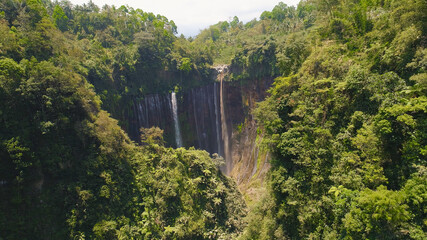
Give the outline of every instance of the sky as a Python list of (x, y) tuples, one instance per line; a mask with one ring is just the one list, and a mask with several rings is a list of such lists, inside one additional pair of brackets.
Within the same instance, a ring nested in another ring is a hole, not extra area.
[[(270, 11), (281, 1), (288, 5), (296, 6), (300, 0), (91, 0), (100, 7), (106, 4), (118, 7), (122, 5), (127, 5), (135, 9), (139, 8), (145, 12), (152, 12), (157, 15), (160, 14), (175, 22), (178, 27), (178, 34), (183, 34), (187, 37), (196, 35), (203, 29), (220, 21), (230, 21), (234, 16), (238, 16), (240, 21), (247, 22), (260, 16), (263, 11)], [(88, 0), (70, 0), (74, 4), (81, 4), (90, 2)]]

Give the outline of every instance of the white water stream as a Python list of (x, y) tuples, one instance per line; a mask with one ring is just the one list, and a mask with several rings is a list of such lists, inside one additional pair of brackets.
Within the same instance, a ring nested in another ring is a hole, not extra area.
[(175, 137), (177, 148), (182, 147), (182, 138), (180, 129), (179, 124), (178, 114), (177, 103), (176, 94), (177, 93), (173, 92), (171, 94), (171, 99), (173, 115), (173, 118), (175, 130)]

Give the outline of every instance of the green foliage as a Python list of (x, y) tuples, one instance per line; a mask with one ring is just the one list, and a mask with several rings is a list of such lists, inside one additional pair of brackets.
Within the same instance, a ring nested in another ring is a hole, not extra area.
[(360, 196), (355, 199), (344, 220), (344, 225), (349, 235), (355, 239), (362, 238), (387, 239), (394, 238), (400, 235), (399, 231), (403, 222), (404, 223), (411, 218), (408, 210), (407, 212), (408, 206), (404, 202), (404, 195), (397, 192), (390, 191), (382, 186), (375, 190), (366, 189), (360, 193)]
[(303, 36), (299, 34), (290, 34), (286, 39), (286, 40), (279, 44), (277, 51), (276, 49), (277, 66), (282, 74), (286, 76), (296, 73), (301, 66), (304, 61), (310, 54), (310, 49), (308, 49), (308, 44)]
[[(162, 16), (123, 6), (119, 8), (104, 6), (101, 11), (92, 1), (82, 6), (73, 6), (67, 1), (54, 3), (47, 1), (10, 1), (0, 3), (0, 54), (0, 239), (181, 239), (234, 238), (244, 227), (245, 205), (235, 183), (218, 170), (217, 159), (212, 159), (207, 152), (192, 150), (174, 150), (163, 147), (162, 129), (143, 129), (142, 146), (131, 141), (115, 119), (111, 118), (109, 113), (101, 109), (101, 105), (122, 118), (130, 101), (148, 92), (188, 87), (200, 84), (208, 79), (211, 54), (198, 46), (192, 46), (188, 41), (178, 42), (175, 23)], [(180, 82), (172, 76), (187, 75), (188, 81)]]
[(237, 53), (232, 61), (231, 68), (235, 75), (233, 78), (238, 79), (246, 79), (250, 77), (260, 78), (265, 77), (271, 77), (276, 75), (278, 71), (276, 65), (274, 64), (276, 61), (276, 57), (275, 53), (276, 49), (276, 45), (273, 39), (266, 39), (259, 43), (255, 43), (248, 46), (241, 51)]
[(192, 66), (191, 61), (189, 58), (182, 58), (181, 61), (181, 65), (180, 63), (179, 69), (183, 71), (189, 73), (187, 72), (191, 71)]
[[(12, 0), (0, 2), (0, 214), (0, 230), (2, 239), (233, 239), (242, 231), (241, 239), (425, 239), (426, 219), (427, 94), (426, 75), (426, 5), (424, 0), (379, 1), (369, 0), (319, 0), (301, 1), (297, 8), (281, 3), (245, 25), (236, 16), (230, 22), (222, 21), (204, 30), (194, 39), (176, 38), (176, 24), (163, 16), (124, 6), (103, 6), (101, 10), (93, 2), (75, 7), (66, 1), (55, 3), (37, 0), (20, 1)], [(267, 184), (268, 192), (243, 221), (245, 206), (234, 182), (218, 171), (219, 159), (211, 159), (208, 153), (194, 150), (165, 148), (161, 129), (142, 129), (141, 146), (132, 142), (118, 124), (126, 121), (135, 100), (148, 93), (167, 92), (176, 88), (183, 90), (212, 81), (210, 66), (214, 64), (230, 64), (231, 80), (275, 79), (268, 98), (254, 109), (255, 119), (273, 156)], [(107, 110), (121, 121), (114, 120), (100, 105)]]
[[(143, 196), (144, 211), (138, 225), (145, 226), (146, 238), (156, 238), (199, 239), (224, 237), (231, 233), (242, 229), (243, 224), (238, 216), (242, 215), (244, 211), (240, 194), (236, 191), (230, 191), (234, 184), (229, 180), (218, 174), (218, 168), (210, 159), (206, 152), (180, 149), (174, 150), (162, 148), (157, 145), (147, 145), (145, 150), (135, 155), (133, 163), (137, 172), (136, 183), (141, 192), (146, 192)], [(146, 154), (154, 150), (156, 154)], [(232, 209), (227, 207), (235, 205)]]
[(420, 37), (421, 33), (422, 32), (418, 30), (413, 26), (405, 30), (397, 34), (397, 35), (391, 43), (389, 48), (387, 48), (383, 57), (383, 62), (388, 65), (391, 70), (397, 70), (401, 69), (407, 65), (415, 54), (415, 49), (416, 42)]
[(56, 5), (53, 12), (52, 17), (56, 26), (62, 31), (64, 31), (68, 30), (68, 20), (69, 20), (62, 8), (58, 5)]
[(141, 128), (141, 142), (144, 143), (149, 144), (153, 144), (164, 145), (163, 134), (163, 130), (157, 127), (152, 127), (154, 128), (144, 129), (146, 128)]
[[(308, 7), (317, 20), (311, 28), (286, 35), (275, 40), (279, 49), (273, 62), (279, 67), (281, 76), (276, 78), (273, 86), (269, 91), (272, 95), (259, 104), (254, 112), (257, 120), (268, 135), (271, 151), (275, 153), (268, 181), (269, 191), (262, 203), (264, 207), (256, 206), (248, 216), (248, 225), (241, 239), (424, 239), (426, 230), (424, 198), (426, 190), (424, 171), (426, 164), (426, 125), (424, 48), (425, 32), (422, 24), (425, 14), (420, 14), (420, 1), (323, 1), (303, 1), (296, 11), (303, 15)], [(273, 12), (264, 12), (261, 17), (265, 21), (273, 18)], [(261, 221), (268, 222), (268, 226), (260, 225)]]

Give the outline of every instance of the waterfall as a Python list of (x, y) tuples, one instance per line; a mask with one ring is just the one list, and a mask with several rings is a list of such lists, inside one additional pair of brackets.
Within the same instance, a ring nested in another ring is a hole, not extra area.
[(225, 167), (225, 171), (224, 171), (228, 176), (230, 172), (232, 165), (232, 160), (231, 153), (229, 147), (230, 147), (229, 142), (228, 132), (224, 107), (223, 98), (224, 98), (223, 89), (223, 73), (221, 70), (220, 75), (220, 101), (221, 121), (222, 133), (222, 137), (224, 144), (224, 155), (226, 165)]
[[(217, 66), (216, 71), (216, 80), (212, 83), (188, 89), (184, 88), (177, 96), (175, 92), (164, 94), (148, 94), (134, 99), (134, 104), (128, 113), (129, 119), (129, 136), (136, 142), (140, 137), (139, 129), (142, 127), (147, 128), (156, 126), (164, 130), (164, 138), (166, 147), (193, 147), (197, 149), (205, 150), (211, 154), (216, 153), (225, 159), (225, 164), (219, 169), (227, 175), (251, 176), (263, 168), (257, 165), (256, 154), (260, 149), (253, 150), (257, 145), (253, 146), (249, 144), (250, 140), (256, 138), (256, 126), (247, 124), (255, 124), (250, 112), (257, 101), (265, 98), (265, 90), (271, 86), (272, 80), (246, 83), (228, 82), (226, 77), (230, 70), (225, 66)], [(248, 128), (236, 135), (232, 127), (243, 123)], [(254, 157), (249, 153), (254, 152)], [(235, 166), (235, 162), (240, 164)]]
[(216, 134), (217, 148), (217, 152), (220, 156), (221, 152), (221, 142), (220, 137), (221, 139), (220, 130), (220, 118), (218, 109), (217, 88), (217, 83), (214, 83), (214, 99), (215, 117)]
[(191, 89), (192, 102), (193, 108), (193, 114), (195, 122), (196, 134), (196, 138), (198, 142), (198, 146), (201, 147), (202, 143), (201, 145), (199, 130), (198, 125), (199, 127), (198, 120), (198, 113), (196, 103), (196, 94), (197, 92), (193, 89)]
[(182, 147), (182, 139), (179, 124), (178, 114), (177, 107), (176, 93), (172, 91), (171, 95), (171, 99), (173, 115), (173, 118), (175, 130), (175, 134), (176, 146), (179, 147), (177, 148)]
[(133, 121), (130, 122), (130, 127), (131, 131), (129, 134), (132, 140), (138, 141), (140, 138), (140, 129), (143, 128), (159, 127), (160, 129), (164, 130), (164, 138), (167, 142), (168, 146), (175, 146), (175, 134), (172, 103), (171, 94), (164, 95), (160, 94), (148, 94), (144, 95), (142, 100), (138, 99), (134, 101), (134, 105), (133, 108), (135, 112)]
[[(145, 110), (145, 114), (146, 118), (145, 119), (146, 123), (148, 123), (149, 119), (149, 112), (146, 108)], [(145, 106), (148, 106), (148, 100), (149, 99), (145, 98), (144, 99)], [(148, 128), (148, 124), (146, 124), (145, 123), (144, 127)]]

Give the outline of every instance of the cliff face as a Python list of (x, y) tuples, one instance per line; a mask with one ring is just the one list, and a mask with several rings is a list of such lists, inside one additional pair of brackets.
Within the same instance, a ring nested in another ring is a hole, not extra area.
[[(176, 110), (178, 122), (184, 147), (194, 147), (198, 149), (203, 149), (211, 153), (217, 153), (222, 154), (224, 149), (222, 139), (220, 103), (220, 84), (215, 82), (201, 87), (190, 89), (184, 92), (177, 92), (175, 95), (177, 101), (176, 104), (177, 110)], [(175, 126), (174, 123), (172, 96), (173, 92), (168, 94), (154, 94), (143, 96), (141, 100), (134, 100), (133, 110), (129, 116), (128, 122), (129, 124), (129, 135), (136, 141), (138, 141), (139, 131), (141, 127), (147, 128), (157, 126), (164, 130), (165, 139), (168, 146), (177, 147)]]
[[(272, 79), (247, 80), (230, 82), (223, 79), (228, 79), (229, 74), (226, 66), (221, 66), (216, 69), (216, 81), (201, 87), (194, 88), (181, 92), (165, 94), (154, 94), (143, 96), (141, 100), (134, 100), (133, 111), (129, 114), (128, 121), (129, 135), (138, 142), (139, 128), (157, 126), (163, 129), (166, 142), (168, 146), (178, 147), (178, 143), (182, 141), (182, 146), (205, 150), (212, 154), (216, 153), (225, 159), (225, 165), (220, 169), (225, 173), (233, 177), (240, 185), (247, 185), (254, 178), (262, 178), (268, 168), (268, 152), (262, 148), (260, 144), (262, 137), (257, 130), (257, 125), (251, 114), (257, 103), (265, 98), (267, 89), (271, 86)], [(174, 109), (172, 94), (175, 94), (176, 104)], [(177, 131), (176, 119), (178, 121), (179, 131)], [(178, 114), (175, 118), (173, 113)]]
[(270, 154), (267, 148), (262, 144), (263, 134), (259, 129), (255, 120), (252, 114), (253, 109), (256, 107), (256, 103), (262, 101), (267, 95), (267, 90), (271, 85), (273, 79), (262, 79), (258, 80), (250, 80), (241, 85), (241, 100), (244, 111), (244, 119), (238, 125), (234, 125), (232, 135), (232, 154), (233, 168), (229, 175), (235, 179), (240, 189), (245, 194), (247, 201), (253, 201), (260, 195), (259, 192), (263, 190), (263, 180), (270, 166), (269, 162)]

